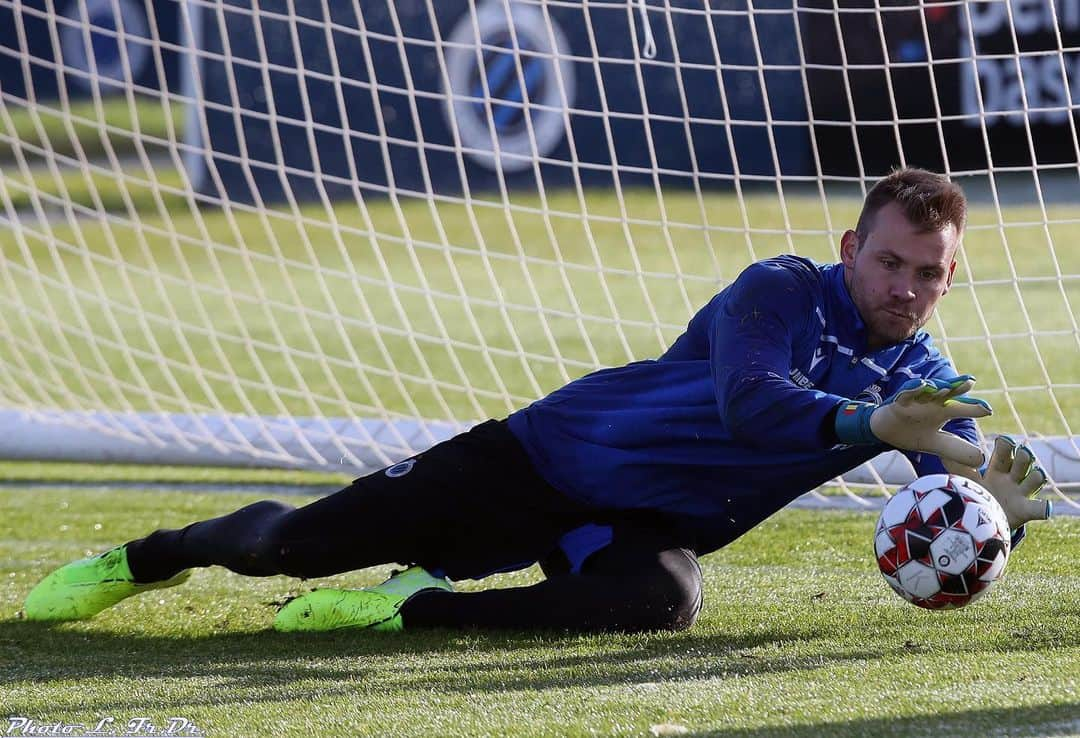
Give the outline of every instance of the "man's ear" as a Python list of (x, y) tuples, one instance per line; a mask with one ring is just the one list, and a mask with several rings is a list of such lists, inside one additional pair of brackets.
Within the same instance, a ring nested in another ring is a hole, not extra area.
[(957, 265), (957, 260), (953, 259), (948, 269), (945, 289), (943, 290), (942, 295), (947, 294), (950, 289), (953, 282), (955, 269)]
[(855, 230), (846, 230), (842, 236), (840, 245), (841, 259), (843, 264), (846, 269), (854, 269), (855, 256), (859, 246), (859, 240)]
[[(948, 293), (952, 286), (957, 262), (956, 256), (962, 246), (961, 239), (963, 235), (961, 231), (955, 231), (955, 243), (951, 257), (950, 263), (947, 272), (945, 289), (941, 292), (942, 296)], [(950, 228), (956, 228), (952, 224), (948, 224)]]

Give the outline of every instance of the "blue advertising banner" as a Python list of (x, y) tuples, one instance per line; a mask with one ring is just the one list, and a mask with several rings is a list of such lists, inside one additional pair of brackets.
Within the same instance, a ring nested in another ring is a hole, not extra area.
[(7, 95), (22, 99), (55, 100), (63, 87), (68, 97), (77, 99), (97, 93), (105, 96), (123, 94), (133, 84), (136, 92), (153, 93), (161, 89), (162, 81), (171, 89), (179, 80), (179, 4), (177, 0), (162, 0), (152, 3), (139, 0), (23, 0), (0, 5), (0, 89)]
[(959, 3), (946, 1), (890, 5), (887, 12), (878, 12), (874, 0), (799, 0), (816, 141), (824, 175), (882, 175), (901, 161), (941, 171), (980, 172), (993, 168), (1029, 168), (1079, 163), (1074, 129), (1080, 86), (1080, 0), (997, 0), (993, 2)]
[[(488, 1), (474, 7), (460, 0), (371, 0), (360, 5), (302, 0), (261, 2), (255, 17), (246, 1), (231, 0), (220, 8), (202, 10), (199, 81), (205, 118), (204, 162), (217, 176), (201, 178), (203, 190), (222, 182), (230, 199), (271, 201), (283, 198), (287, 187), (297, 197), (336, 196), (360, 187), (366, 195), (382, 192), (455, 193), (470, 189), (558, 187), (579, 182), (585, 186), (653, 184), (690, 186), (695, 179), (703, 186), (730, 182), (733, 174), (770, 176), (811, 174), (810, 144), (793, 6), (780, 0), (756, 1), (754, 15), (738, 0), (703, 3), (684, 0), (641, 8), (637, 3), (578, 4)], [(641, 48), (653, 39), (656, 56), (645, 59)]]

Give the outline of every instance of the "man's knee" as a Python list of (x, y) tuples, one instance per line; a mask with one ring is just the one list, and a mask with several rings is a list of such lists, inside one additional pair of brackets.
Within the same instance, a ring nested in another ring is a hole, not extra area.
[(661, 571), (657, 573), (658, 587), (661, 593), (658, 599), (657, 621), (653, 626), (658, 630), (682, 631), (687, 629), (695, 622), (702, 605), (702, 574), (695, 555), (690, 551), (683, 549), (672, 549), (661, 553)]
[(301, 578), (312, 578), (330, 575), (342, 571), (342, 563), (333, 552), (341, 542), (339, 534), (332, 532), (330, 523), (321, 517), (302, 514), (303, 510), (279, 503), (268, 502), (265, 509), (260, 530), (252, 532), (250, 547), (252, 558), (272, 573)]
[(259, 576), (289, 573), (289, 563), (287, 559), (285, 543), (287, 537), (288, 515), (296, 510), (293, 506), (270, 500), (264, 500), (247, 506), (236, 513), (239, 525), (234, 528), (235, 532), (241, 540), (242, 560), (229, 568), (244, 574)]
[(666, 579), (665, 586), (665, 606), (663, 616), (659, 625), (661, 630), (685, 630), (691, 626), (701, 611), (701, 568), (698, 564), (698, 557), (685, 549), (672, 549), (662, 552), (661, 559)]

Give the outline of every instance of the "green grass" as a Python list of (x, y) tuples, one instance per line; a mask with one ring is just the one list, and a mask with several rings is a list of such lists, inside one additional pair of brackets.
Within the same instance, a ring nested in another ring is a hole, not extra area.
[[(671, 246), (656, 226), (614, 223), (618, 202), (611, 193), (589, 192), (584, 209), (572, 193), (514, 196), (513, 210), (455, 205), (373, 199), (364, 208), (343, 202), (332, 212), (311, 204), (295, 212), (202, 209), (160, 184), (138, 189), (148, 175), (137, 173), (108, 187), (90, 180), (99, 197), (123, 200), (121, 184), (130, 196), (113, 220), (60, 218), (0, 234), (0, 333), (12, 354), (0, 373), (0, 395), (15, 404), (213, 411), (369, 416), (385, 412), (464, 420), (505, 413), (596, 366), (655, 356), (678, 335), (690, 315), (749, 261), (791, 249), (826, 261), (834, 257), (819, 199), (787, 198), (790, 240), (775, 197), (757, 194), (744, 200), (746, 220), (754, 230), (750, 246), (740, 232), (745, 212), (730, 193), (706, 195), (707, 229), (693, 193), (674, 191), (665, 196)], [(962, 370), (980, 376), (980, 390), (999, 410), (987, 429), (1061, 435), (1080, 426), (1080, 357), (1069, 315), (1080, 302), (1080, 280), (1053, 281), (1053, 274), (1080, 275), (1080, 252), (1064, 247), (1077, 238), (1076, 226), (1059, 225), (1051, 248), (1037, 229), (1007, 227), (1008, 251), (996, 230), (972, 230), (956, 287), (933, 325)], [(654, 194), (633, 190), (624, 196), (634, 218), (659, 217)], [(842, 199), (828, 203), (833, 227), (853, 221), (858, 203)], [(1019, 208), (1007, 214), (1012, 223), (1042, 216)], [(1036, 330), (1064, 333), (1026, 338), (1028, 319)], [(529, 209), (544, 205), (556, 214), (547, 220)], [(1010, 254), (1021, 281), (995, 284), (1011, 276)], [(8, 196), (26, 196), (12, 179)], [(984, 225), (991, 214), (979, 211), (972, 219)], [(985, 341), (981, 316), (995, 338)], [(1059, 209), (1050, 218), (1063, 221), (1070, 214)]]
[(306, 486), (342, 486), (349, 481), (348, 475), (284, 469), (134, 465), (87, 463), (62, 463), (42, 461), (0, 461), (0, 482), (31, 482), (37, 484), (76, 482), (105, 485), (118, 482), (129, 484), (208, 484), (240, 487), (254, 485), (286, 485), (302, 489)]
[(99, 106), (93, 101), (74, 101), (65, 106), (61, 101), (51, 100), (31, 106), (15, 100), (6, 100), (0, 107), (0, 162), (9, 165), (19, 159), (19, 153), (31, 165), (44, 163), (45, 159), (53, 156), (68, 157), (83, 161), (112, 154), (123, 156), (134, 153), (140, 146), (152, 153), (163, 153), (165, 141), (181, 142), (186, 106), (174, 100), (153, 96), (135, 96), (130, 102), (125, 98), (105, 98)]
[[(210, 208), (161, 157), (181, 136), (183, 107), (143, 99), (71, 106), (0, 106), (0, 212), (22, 224), (0, 232), (0, 405), (370, 416), (383, 413), (464, 419), (503, 414), (593, 367), (654, 356), (676, 337), (693, 311), (753, 260), (789, 251), (827, 261), (858, 211), (858, 201), (788, 186), (784, 200), (758, 187), (740, 200), (729, 192), (629, 190), (619, 199), (610, 191), (515, 193), (505, 209), (484, 192), (472, 203), (374, 197), (334, 205)], [(429, 632), (288, 638), (267, 630), (275, 604), (302, 586), (285, 578), (245, 579), (220, 570), (202, 571), (184, 588), (128, 602), (89, 623), (46, 628), (14, 618), (27, 590), (55, 565), (154, 529), (219, 514), (256, 498), (248, 495), (132, 491), (132, 483), (342, 485), (344, 477), (288, 472), (1, 463), (0, 578), (0, 717), (19, 714), (45, 721), (94, 722), (104, 716), (188, 717), (211, 735), (644, 735), (681, 725), (692, 735), (1080, 735), (1080, 537), (1080, 518), (1037, 526), (995, 593), (966, 611), (926, 614), (896, 598), (877, 575), (870, 552), (872, 515), (788, 510), (704, 562), (707, 605), (696, 627), (685, 634), (599, 637), (550, 634)], [(997, 410), (985, 430), (1064, 434), (1080, 429), (1080, 353), (1071, 320), (1080, 302), (1080, 228), (1073, 208), (1009, 207), (1001, 212), (975, 205), (955, 289), (930, 327)], [(387, 572), (382, 568), (330, 580), (351, 585), (373, 584)], [(46, 488), (39, 483), (74, 479), (103, 484), (101, 489)], [(535, 580), (531, 571), (485, 582), (503, 587)]]
[[(826, 261), (834, 260), (840, 234), (857, 216), (859, 201), (838, 192), (824, 201), (806, 185), (750, 188), (741, 199), (729, 191), (650, 190), (590, 191), (514, 192), (504, 205), (496, 193), (474, 193), (474, 199), (369, 196), (333, 204), (208, 207), (167, 160), (130, 157), (114, 164), (105, 152), (161, 154), (179, 138), (183, 107), (147, 98), (72, 105), (7, 106), (0, 110), (0, 162), (24, 153), (23, 161), (5, 163), (0, 174), (0, 211), (21, 223), (0, 233), (0, 336), (6, 359), (0, 366), (0, 406), (374, 417), (390, 415), (466, 420), (503, 415), (593, 368), (656, 356), (677, 337), (694, 311), (752, 260), (790, 251)], [(979, 392), (996, 406), (986, 431), (1066, 435), (1080, 428), (1080, 346), (1074, 323), (1080, 296), (1080, 225), (1073, 208), (1018, 205), (1000, 211), (974, 203), (957, 283), (930, 327), (961, 370), (979, 376)]]
[[(594, 367), (655, 356), (676, 338), (692, 313), (753, 260), (789, 251), (834, 261), (840, 233), (857, 217), (859, 200), (838, 193), (824, 201), (808, 186), (752, 187), (741, 199), (729, 191), (664, 190), (590, 191), (514, 192), (504, 205), (495, 193), (475, 193), (474, 200), (371, 196), (323, 204), (208, 207), (167, 159), (130, 158), (113, 163), (106, 152), (161, 154), (180, 137), (183, 107), (148, 98), (72, 105), (6, 106), (0, 113), (0, 160), (25, 154), (0, 174), (0, 210), (17, 214), (21, 226), (0, 232), (0, 338), (9, 356), (0, 369), (0, 405), (371, 417), (388, 414), (465, 420), (505, 414)], [(975, 203), (956, 285), (931, 326), (961, 370), (979, 376), (979, 390), (997, 409), (986, 430), (1068, 435), (1080, 428), (1080, 351), (1073, 323), (1080, 300), (1080, 223), (1071, 207), (1013, 206), (1000, 211)]]
[[(93, 722), (105, 716), (187, 717), (211, 735), (648, 735), (653, 725), (683, 725), (691, 735), (798, 736), (934, 735), (1070, 735), (1080, 733), (1080, 582), (1074, 565), (1080, 554), (1080, 519), (1062, 519), (1038, 526), (1010, 563), (1006, 577), (988, 597), (963, 611), (929, 614), (900, 601), (878, 576), (871, 554), (872, 515), (836, 512), (784, 511), (729, 547), (704, 559), (705, 607), (696, 626), (681, 634), (583, 636), (546, 633), (428, 631), (399, 634), (342, 633), (292, 638), (268, 630), (276, 602), (308, 585), (282, 577), (249, 580), (218, 569), (202, 570), (184, 587), (131, 600), (86, 623), (47, 627), (14, 619), (23, 597), (37, 580), (60, 563), (146, 532), (225, 512), (256, 498), (249, 495), (15, 488), (4, 491), (4, 531), (0, 544), (0, 681), (0, 715), (23, 715), (43, 721)], [(366, 585), (386, 574), (381, 568), (318, 581)], [(487, 581), (486, 587), (533, 582), (535, 570)]]

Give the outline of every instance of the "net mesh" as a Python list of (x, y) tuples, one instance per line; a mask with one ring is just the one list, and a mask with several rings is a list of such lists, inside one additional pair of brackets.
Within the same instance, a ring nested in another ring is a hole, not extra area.
[[(979, 393), (996, 407), (983, 429), (1035, 438), (1060, 492), (1079, 482), (1080, 268), (1075, 104), (1080, 3), (738, 2), (317, 2), (0, 2), (5, 28), (0, 47), (0, 204), (5, 227), (0, 235), (0, 405), (11, 419), (44, 423), (42, 457), (67, 434), (86, 431), (154, 454), (208, 452), (218, 461), (358, 468), (389, 463), (484, 418), (504, 415), (591, 369), (657, 356), (680, 334), (692, 313), (754, 260), (786, 252), (834, 262), (841, 233), (854, 224), (865, 189), (896, 164), (943, 170), (966, 186), (972, 207), (954, 287), (929, 327), (958, 368), (979, 376)], [(880, 465), (840, 485), (861, 492), (882, 484)]]

